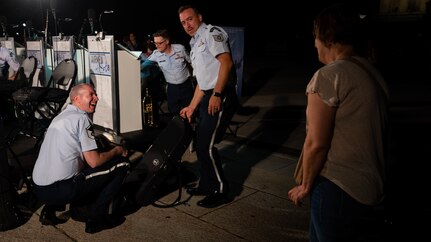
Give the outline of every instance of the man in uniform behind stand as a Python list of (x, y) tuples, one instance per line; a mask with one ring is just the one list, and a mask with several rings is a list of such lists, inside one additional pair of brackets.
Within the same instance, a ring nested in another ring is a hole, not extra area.
[(166, 88), (167, 95), (168, 109), (171, 114), (178, 114), (182, 108), (188, 106), (193, 96), (194, 86), (193, 88), (192, 78), (190, 70), (190, 58), (184, 46), (180, 44), (171, 44), (169, 32), (165, 29), (163, 29), (153, 33), (154, 43), (157, 49), (148, 57), (146, 61), (152, 61), (157, 63), (163, 74), (167, 84), (167, 90)]
[[(179, 114), (181, 109), (189, 105), (193, 97), (194, 89), (194, 79), (192, 76), (192, 71), (191, 62), (189, 54), (183, 45), (179, 44), (172, 44), (168, 30), (162, 29), (157, 31), (153, 34), (154, 42), (157, 49), (149, 56), (145, 62), (155, 62), (162, 72), (166, 82), (167, 83), (166, 94), (168, 110), (171, 115), (175, 115)], [(191, 153), (195, 150), (195, 137), (189, 147)]]
[(1, 111), (0, 113), (2, 117), (10, 115), (12, 111), (10, 110), (14, 108), (12, 108), (8, 100), (12, 93), (16, 90), (28, 84), (23, 81), (19, 80), (15, 81), (15, 77), (20, 66), (19, 62), (16, 59), (14, 54), (6, 48), (2, 46), (0, 41), (0, 107)]
[(55, 225), (66, 221), (57, 218), (55, 212), (64, 209), (65, 204), (80, 206), (91, 204), (91, 211), (85, 226), (86, 233), (94, 233), (117, 226), (124, 221), (124, 217), (118, 216), (115, 211), (110, 211), (110, 206), (120, 190), (129, 167), (129, 161), (126, 157), (128, 153), (124, 147), (118, 145), (106, 152), (100, 152), (95, 139), (92, 122), (89, 116), (95, 112), (98, 99), (96, 92), (91, 84), (82, 83), (73, 87), (69, 95), (71, 102), (59, 115), (55, 117), (48, 128), (33, 170), (32, 178), (35, 184), (35, 192), (38, 197), (45, 205), (42, 210), (39, 220), (44, 225)]
[(193, 98), (189, 105), (180, 111), (181, 116), (186, 117), (190, 120), (195, 114), (195, 110), (199, 108), (199, 117), (197, 126), (196, 149), (197, 157), (200, 164), (200, 177), (198, 187), (188, 187), (187, 192), (192, 195), (202, 195), (206, 197), (196, 203), (199, 206), (209, 208), (216, 207), (231, 200), (228, 196), (229, 186), (224, 174), (220, 156), (215, 145), (221, 141), (224, 136), (229, 123), (238, 106), (238, 101), (235, 89), (236, 81), (234, 65), (229, 45), (228, 35), (222, 28), (205, 24), (202, 20), (202, 16), (194, 6), (184, 6), (179, 8), (178, 12), (181, 23), (186, 33), (192, 37), (190, 41), (191, 49), (190, 55), (194, 72), (197, 82)]

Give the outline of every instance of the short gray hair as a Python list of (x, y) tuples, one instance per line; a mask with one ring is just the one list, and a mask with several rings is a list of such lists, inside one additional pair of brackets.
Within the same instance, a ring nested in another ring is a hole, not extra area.
[(90, 84), (86, 83), (81, 83), (77, 85), (73, 86), (69, 94), (69, 98), (71, 103), (73, 103), (73, 98), (79, 95), (81, 90), (85, 86), (92, 87), (90, 88), (94, 89), (94, 86)]

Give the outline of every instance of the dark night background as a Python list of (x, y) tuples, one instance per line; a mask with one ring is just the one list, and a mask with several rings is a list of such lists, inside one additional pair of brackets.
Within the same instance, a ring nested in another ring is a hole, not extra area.
[[(14, 36), (17, 42), (23, 44), (23, 28), (21, 24), (28, 21), (32, 21), (34, 29), (44, 32), (48, 10), (49, 34), (54, 36), (56, 32), (51, 9), (54, 6), (57, 19), (72, 18), (71, 22), (60, 22), (57, 26), (57, 32), (62, 32), (66, 35), (79, 36), (80, 30), (83, 26), (83, 38), (90, 33), (90, 27), (88, 22), (83, 24), (84, 19), (88, 19), (88, 10), (93, 9), (95, 14), (94, 29), (100, 31), (99, 16), (104, 10), (113, 10), (114, 14), (102, 14), (103, 30), (110, 35), (114, 35), (116, 40), (120, 41), (124, 36), (133, 31), (141, 41), (160, 28), (168, 28), (171, 32), (173, 41), (181, 43), (188, 47), (189, 36), (185, 34), (179, 21), (177, 10), (181, 5), (192, 4), (199, 8), (206, 23), (215, 25), (245, 27), (245, 58), (252, 57), (285, 56), (302, 63), (307, 64), (317, 65), (317, 58), (311, 33), (313, 17), (325, 6), (340, 1), (332, 0), (291, 1), (283, 3), (276, 1), (235, 2), (227, 0), (210, 1), (198, 0), (185, 1), (181, 0), (139, 1), (123, 0), (119, 1), (107, 0), (3, 0), (0, 4), (0, 16), (6, 16), (9, 36)], [(376, 47), (375, 60), (389, 81), (402, 81), (407, 78), (411, 81), (423, 81), (425, 76), (430, 76), (430, 32), (429, 19), (425, 22), (422, 18), (405, 21), (396, 21), (379, 18), (378, 14), (381, 1), (369, 0), (344, 0), (357, 4), (363, 13), (378, 20), (372, 25)], [(12, 29), (12, 25), (20, 26)]]
[[(22, 27), (11, 29), (11, 24), (21, 24), (27, 21), (32, 21), (34, 28), (40, 31), (44, 31), (46, 24), (47, 9), (49, 13), (49, 33), (55, 36), (54, 22), (50, 8), (54, 7), (57, 18), (72, 18), (71, 22), (60, 22), (57, 28), (57, 33), (61, 30), (66, 35), (78, 36), (84, 19), (88, 18), (88, 9), (94, 9), (95, 15), (95, 30), (100, 30), (99, 15), (105, 10), (114, 10), (114, 14), (103, 14), (102, 21), (104, 31), (108, 34), (113, 34), (118, 41), (125, 35), (132, 31), (136, 32), (141, 40), (160, 28), (167, 28), (173, 33), (173, 39), (184, 44), (188, 43), (189, 38), (184, 32), (180, 24), (177, 12), (179, 6), (191, 3), (199, 8), (206, 23), (216, 25), (245, 27), (246, 51), (260, 52), (267, 41), (273, 41), (276, 46), (278, 41), (307, 39), (310, 46), (312, 17), (323, 7), (335, 1), (322, 0), (306, 1), (290, 1), (283, 3), (275, 1), (269, 2), (262, 1), (257, 3), (235, 2), (226, 0), (212, 1), (200, 1), (196, 0), (188, 1), (181, 0), (139, 1), (124, 0), (120, 1), (108, 0), (3, 0), (0, 4), (0, 14), (7, 18), (9, 35), (16, 38), (18, 42), (22, 43)], [(357, 2), (365, 12), (376, 13), (379, 7), (378, 1), (364, 0), (350, 1)], [(84, 34), (89, 34), (91, 30), (87, 22), (84, 26)], [(21, 36), (14, 36), (19, 31)]]

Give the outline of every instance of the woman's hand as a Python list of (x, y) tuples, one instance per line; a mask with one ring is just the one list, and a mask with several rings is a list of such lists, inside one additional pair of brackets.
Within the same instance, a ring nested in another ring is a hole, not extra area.
[(301, 206), (305, 197), (308, 196), (308, 192), (303, 185), (298, 185), (294, 187), (288, 192), (288, 197), (295, 205), (300, 206)]

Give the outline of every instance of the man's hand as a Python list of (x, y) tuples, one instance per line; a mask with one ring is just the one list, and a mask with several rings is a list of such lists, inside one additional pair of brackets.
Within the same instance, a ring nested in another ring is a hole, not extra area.
[(12, 81), (15, 80), (17, 73), (15, 72), (14, 74), (8, 77), (8, 80)]
[(221, 97), (219, 97), (212, 95), (209, 101), (208, 110), (209, 115), (215, 116), (214, 115), (221, 111), (222, 107), (222, 102)]
[(193, 108), (189, 106), (184, 108), (180, 111), (180, 116), (184, 118), (187, 118), (189, 122), (190, 123), (191, 123), (194, 111), (194, 108)]
[(116, 154), (120, 155), (124, 157), (127, 157), (128, 155), (128, 150), (124, 148), (126, 147), (121, 146), (115, 146), (114, 149), (117, 149)]

